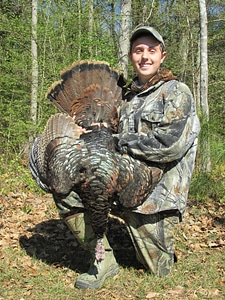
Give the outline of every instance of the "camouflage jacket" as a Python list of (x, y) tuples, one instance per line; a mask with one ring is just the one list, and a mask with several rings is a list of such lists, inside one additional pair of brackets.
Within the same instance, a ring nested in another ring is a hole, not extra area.
[(174, 210), (179, 210), (182, 216), (185, 210), (190, 181), (193, 172), (197, 147), (197, 139), (200, 129), (200, 124), (196, 112), (195, 104), (191, 93), (187, 85), (178, 81), (169, 70), (163, 70), (163, 76), (158, 75), (158, 78), (154, 78), (155, 82), (143, 88), (139, 88), (134, 81), (130, 86), (130, 90), (126, 96), (125, 102), (120, 112), (119, 134), (114, 137), (117, 139), (118, 148), (121, 153), (126, 153), (151, 165), (153, 164), (160, 165), (165, 168), (165, 174), (161, 180), (142, 205), (136, 208), (134, 211), (145, 214), (153, 214), (161, 211)]

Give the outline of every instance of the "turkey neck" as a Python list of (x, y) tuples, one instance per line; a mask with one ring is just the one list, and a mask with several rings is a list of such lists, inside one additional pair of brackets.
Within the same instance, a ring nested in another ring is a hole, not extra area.
[(110, 129), (103, 126), (95, 126), (91, 127), (92, 131), (81, 135), (80, 139), (84, 140), (88, 153), (87, 160), (83, 159), (82, 162), (82, 168), (80, 171), (80, 175), (82, 175), (82, 183), (76, 186), (76, 190), (81, 198), (90, 217), (92, 226), (97, 238), (101, 239), (106, 231), (108, 220), (108, 215), (110, 208), (110, 199), (112, 195), (110, 195), (108, 188), (111, 184), (111, 179), (117, 176), (117, 172), (113, 165), (114, 165), (112, 159), (114, 156), (114, 145)]

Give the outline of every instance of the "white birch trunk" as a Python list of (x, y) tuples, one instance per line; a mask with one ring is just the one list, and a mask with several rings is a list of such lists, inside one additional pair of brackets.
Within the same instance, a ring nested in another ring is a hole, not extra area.
[(128, 76), (128, 57), (129, 45), (130, 27), (131, 7), (131, 0), (125, 0), (121, 1), (121, 24), (119, 38), (119, 43), (118, 60), (120, 69), (123, 73), (125, 78), (129, 77)]
[[(37, 12), (38, 0), (32, 0), (32, 25), (31, 46), (31, 58), (32, 64), (31, 85), (31, 101), (30, 116), (33, 127), (34, 129), (37, 121), (37, 109), (38, 89), (38, 67), (37, 46)], [(34, 138), (34, 131), (33, 129), (31, 134), (29, 138), (29, 142), (32, 143)]]
[(93, 32), (93, 21), (94, 23), (93, 15), (94, 11), (93, 6), (93, 0), (89, 0), (88, 5), (88, 14), (89, 18), (88, 25), (89, 32), (88, 33), (89, 41), (90, 41), (88, 49), (90, 54), (90, 59), (92, 58), (93, 54), (92, 40)]
[(202, 170), (205, 172), (211, 172), (210, 153), (210, 146), (208, 128), (209, 115), (208, 96), (208, 50), (207, 43), (208, 45), (207, 24), (207, 19), (206, 0), (199, 0), (200, 22), (200, 105), (201, 111), (203, 118), (203, 123), (207, 126), (204, 126), (204, 130), (206, 131), (204, 135), (204, 139), (202, 143)]

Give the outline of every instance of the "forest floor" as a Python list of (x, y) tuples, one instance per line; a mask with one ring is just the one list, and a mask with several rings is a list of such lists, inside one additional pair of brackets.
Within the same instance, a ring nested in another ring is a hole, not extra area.
[(37, 196), (30, 194), (12, 194), (0, 197), (0, 300), (7, 299), (21, 300), (34, 299), (47, 299), (51, 300), (58, 299), (116, 299), (120, 300), (153, 299), (225, 299), (225, 229), (224, 203), (216, 203), (211, 200), (204, 203), (199, 203), (189, 200), (188, 205), (183, 222), (180, 224), (177, 236), (176, 251), (178, 259), (171, 274), (164, 278), (157, 278), (144, 271), (141, 265), (136, 260), (135, 253), (124, 224), (117, 219), (110, 217), (108, 237), (120, 267), (120, 273), (112, 279), (107, 279), (102, 288), (96, 291), (88, 290), (81, 290), (74, 288), (75, 277), (87, 270), (90, 256), (79, 245), (62, 220), (60, 220), (53, 202), (51, 195)]

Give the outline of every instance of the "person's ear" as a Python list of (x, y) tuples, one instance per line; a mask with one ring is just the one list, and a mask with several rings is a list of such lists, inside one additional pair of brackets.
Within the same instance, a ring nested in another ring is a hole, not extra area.
[(163, 50), (161, 58), (161, 62), (162, 64), (165, 59), (167, 54), (165, 50), (164, 52)]

